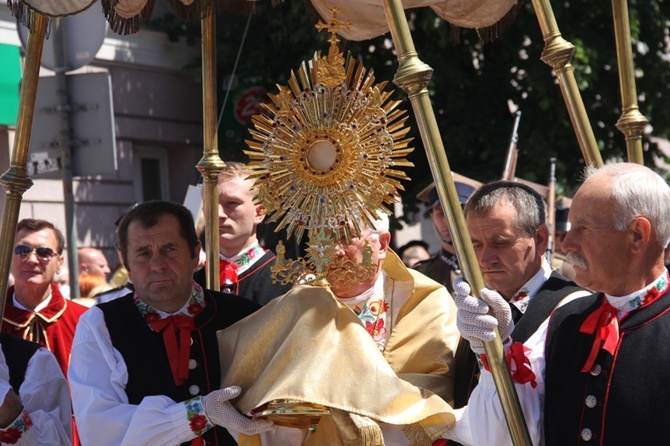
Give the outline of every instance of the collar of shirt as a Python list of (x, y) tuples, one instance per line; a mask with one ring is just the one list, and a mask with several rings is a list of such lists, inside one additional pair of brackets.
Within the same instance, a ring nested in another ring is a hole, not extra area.
[(644, 288), (633, 293), (623, 296), (615, 296), (605, 295), (610, 304), (618, 310), (618, 318), (619, 320), (629, 312), (652, 302), (662, 295), (668, 290), (670, 283), (670, 278), (667, 268), (656, 280)]
[(392, 290), (386, 290), (385, 287), (387, 274), (383, 271), (378, 276), (373, 287), (359, 295), (348, 299), (337, 299), (342, 303), (346, 305), (357, 315), (361, 322), (373, 339), (380, 351), (384, 349), (391, 330), (391, 326), (392, 322), (389, 318), (390, 303), (392, 302), (392, 295), (386, 296), (387, 292), (392, 293)]
[(450, 253), (443, 249), (442, 249), (440, 253), (440, 256), (443, 262), (450, 266), (453, 270), (459, 272), (460, 274), (460, 268), (457, 256), (454, 254)]
[(227, 261), (238, 265), (238, 275), (241, 274), (253, 265), (257, 260), (261, 258), (266, 251), (256, 242), (251, 246), (245, 248), (236, 255), (232, 257), (223, 256), (220, 252), (220, 258)]
[(530, 301), (539, 291), (544, 284), (549, 278), (552, 272), (551, 268), (546, 260), (542, 259), (541, 269), (527, 282), (523, 285), (519, 291), (510, 299), (510, 303), (516, 307), (522, 314), (525, 313)]
[(376, 280), (373, 287), (354, 297), (345, 299), (338, 298), (339, 301), (352, 309), (368, 301), (370, 297), (374, 294), (383, 296), (384, 290), (384, 285), (386, 274), (384, 271), (381, 271)]
[(141, 314), (147, 323), (151, 324), (153, 321), (175, 315), (182, 315), (190, 317), (193, 317), (202, 311), (205, 305), (203, 289), (196, 283), (194, 281), (193, 284), (190, 298), (186, 302), (181, 309), (173, 313), (168, 313), (157, 309), (149, 305), (142, 301), (136, 292), (134, 296), (134, 301)]
[(13, 293), (13, 299), (12, 297), (13, 305), (16, 307), (21, 309), (25, 311), (31, 311), (29, 312), (39, 313), (40, 311), (48, 306), (50, 302), (52, 297), (52, 293), (50, 293), (48, 297), (43, 301), (38, 304), (34, 309), (29, 309), (20, 304), (16, 298), (16, 293)]

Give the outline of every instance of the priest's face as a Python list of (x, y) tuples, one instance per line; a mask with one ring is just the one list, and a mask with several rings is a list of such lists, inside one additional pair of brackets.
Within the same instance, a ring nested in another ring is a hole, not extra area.
[[(179, 310), (191, 296), (193, 272), (198, 263), (198, 258), (189, 247), (187, 241), (182, 237), (178, 220), (174, 215), (165, 214), (158, 219), (157, 224), (149, 228), (144, 227), (140, 221), (132, 221), (128, 228), (128, 243), (126, 263), (129, 271), (129, 276), (141, 300), (154, 308), (170, 313)], [(195, 252), (199, 252), (199, 245)]]
[[(369, 228), (364, 228), (359, 235), (353, 236), (347, 241), (344, 237), (340, 241), (336, 258), (333, 263), (336, 269), (341, 267), (343, 260), (348, 259), (357, 264), (363, 263), (364, 253), (367, 244), (371, 249), (371, 262), (375, 266), (373, 275), (362, 280), (349, 282), (335, 281), (331, 284), (331, 289), (338, 298), (350, 298), (358, 296), (372, 287), (379, 274), (382, 262), (386, 256), (390, 240), (390, 233), (387, 231), (374, 231)], [(336, 273), (341, 277), (344, 276), (343, 272)]]

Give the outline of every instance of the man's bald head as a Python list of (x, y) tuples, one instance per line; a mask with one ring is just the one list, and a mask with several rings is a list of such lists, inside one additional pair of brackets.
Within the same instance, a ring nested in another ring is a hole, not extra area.
[(111, 272), (107, 260), (104, 255), (99, 249), (89, 247), (78, 249), (79, 274), (85, 274), (98, 275), (106, 279), (107, 275)]

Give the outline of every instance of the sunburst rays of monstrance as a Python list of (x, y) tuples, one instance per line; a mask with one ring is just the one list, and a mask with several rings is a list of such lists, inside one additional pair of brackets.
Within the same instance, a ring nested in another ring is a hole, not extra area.
[[(371, 225), (381, 213), (391, 213), (384, 205), (399, 201), (398, 190), (404, 190), (400, 181), (409, 179), (398, 167), (413, 167), (404, 157), (414, 150), (408, 146), (413, 138), (405, 138), (410, 129), (405, 124), (408, 117), (406, 111), (399, 108), (401, 101), (391, 100), (392, 91), (384, 91), (387, 82), (375, 83), (374, 73), (348, 55), (346, 59), (338, 47), (337, 29), (349, 25), (337, 19), (338, 8), (332, 8), (333, 18), (326, 24), (320, 22), (316, 28), (330, 31), (330, 47), (327, 55), (316, 54), (311, 60), (302, 64), (297, 73), (292, 72), (287, 86), (278, 85), (278, 94), (270, 94), (271, 103), (262, 105), (265, 112), (252, 118), (253, 127), (246, 154), (250, 157), (259, 203), (265, 206), (270, 220), (278, 222), (277, 231), (286, 228), (288, 236), (300, 241), (306, 231), (308, 238), (307, 258), (287, 261), (282, 243), (277, 247), (278, 261), (273, 271), (273, 279), (287, 284), (308, 276), (317, 282), (358, 281), (370, 276), (374, 269), (367, 256), (363, 264), (337, 259), (336, 253), (341, 240), (348, 241), (362, 231), (361, 222)], [(329, 266), (338, 261), (338, 274), (328, 275)]]

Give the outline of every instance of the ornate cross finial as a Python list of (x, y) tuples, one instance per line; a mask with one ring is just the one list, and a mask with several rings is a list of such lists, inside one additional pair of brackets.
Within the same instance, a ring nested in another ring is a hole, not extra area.
[(331, 33), (331, 35), (328, 40), (331, 45), (329, 50), (329, 54), (340, 50), (336, 47), (340, 40), (337, 35), (337, 33), (340, 29), (344, 28), (349, 31), (351, 27), (351, 21), (343, 22), (337, 19), (337, 15), (340, 11), (340, 8), (334, 7), (329, 10), (332, 14), (332, 19), (327, 23), (320, 21), (315, 25), (318, 31), (326, 30)]

